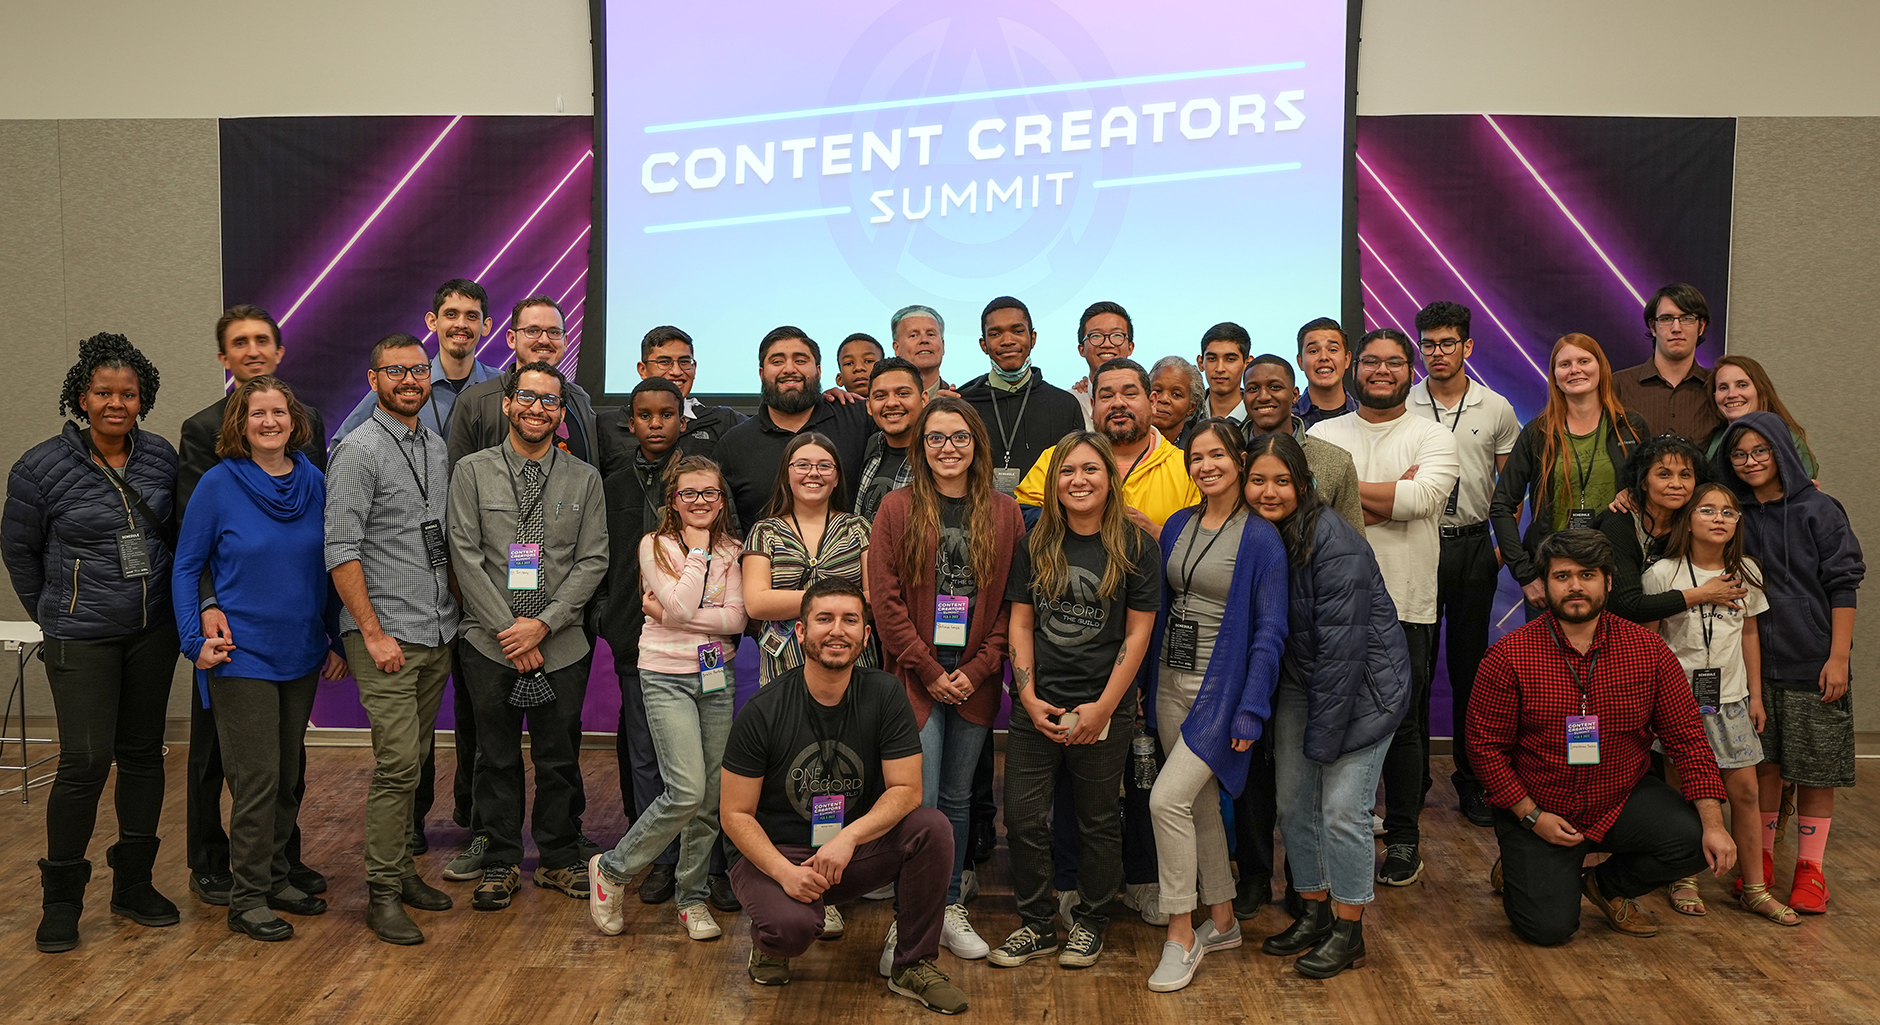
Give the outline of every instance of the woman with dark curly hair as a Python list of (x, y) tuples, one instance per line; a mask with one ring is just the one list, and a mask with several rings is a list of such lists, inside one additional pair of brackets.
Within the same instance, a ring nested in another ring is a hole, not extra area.
[(84, 857), (94, 829), (98, 802), (115, 758), (118, 842), (106, 851), (114, 872), (111, 911), (144, 925), (168, 926), (179, 922), (178, 908), (151, 886), (151, 870), (160, 844), (156, 833), (164, 786), (162, 740), (178, 641), (170, 594), (177, 456), (169, 442), (136, 426), (154, 405), (160, 377), (155, 367), (122, 335), (99, 334), (85, 340), (61, 392), (60, 412), (74, 414), (88, 426), (68, 421), (61, 433), (26, 452), (12, 469), (0, 529), (0, 549), (17, 595), (46, 638), (41, 651), (56, 708), (61, 751), (46, 810), (48, 854), (41, 862), (44, 914), (35, 938), (39, 951), (58, 952), (75, 948), (91, 863)]
[(1699, 485), (1710, 480), (1707, 462), (1696, 446), (1679, 436), (1668, 434), (1650, 438), (1637, 448), (1619, 470), (1619, 493), (1629, 499), (1627, 510), (1614, 509), (1601, 513), (1595, 526), (1614, 543), (1617, 571), (1609, 592), (1608, 611), (1635, 623), (1652, 623), (1705, 603), (1735, 610), (1746, 592), (1733, 574), (1721, 574), (1703, 586), (1648, 594), (1642, 587), (1642, 574), (1662, 556), (1673, 525)]

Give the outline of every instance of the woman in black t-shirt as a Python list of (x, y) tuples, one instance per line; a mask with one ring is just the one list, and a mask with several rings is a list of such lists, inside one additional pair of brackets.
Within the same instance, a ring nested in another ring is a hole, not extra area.
[[(1010, 967), (1056, 952), (1062, 967), (1087, 967), (1097, 961), (1108, 919), (1100, 911), (1122, 884), (1122, 840), (1117, 795), (1136, 726), (1135, 676), (1147, 649), (1161, 595), (1161, 563), (1153, 540), (1127, 518), (1122, 482), (1108, 442), (1098, 433), (1079, 431), (1067, 435), (1055, 446), (1046, 475), (1048, 494), (1037, 525), (1017, 552), (1005, 596), (1010, 599), (1014, 708), (1009, 731), (1005, 773), (1006, 817), (1015, 893), (1023, 924), (989, 955), (991, 964)], [(1051, 813), (1058, 772), (1069, 771), (1081, 845), (1080, 884), (1070, 935), (1060, 952), (1053, 921)]]

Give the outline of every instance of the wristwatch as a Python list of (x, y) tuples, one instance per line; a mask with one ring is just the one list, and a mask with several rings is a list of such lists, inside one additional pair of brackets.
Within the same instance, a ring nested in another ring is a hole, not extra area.
[(1542, 813), (1542, 809), (1537, 805), (1533, 810), (1520, 820), (1519, 824), (1525, 829), (1532, 831), (1537, 823), (1539, 817)]

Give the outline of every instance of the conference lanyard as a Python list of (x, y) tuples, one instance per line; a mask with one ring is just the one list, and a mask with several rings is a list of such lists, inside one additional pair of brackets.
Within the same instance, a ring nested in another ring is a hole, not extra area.
[(1003, 465), (1007, 467), (1011, 466), (1011, 453), (1018, 436), (1022, 429), (1023, 420), (1033, 388), (1027, 388), (1011, 432), (1007, 433), (997, 397), (997, 389), (990, 389), (991, 395), (991, 403), (999, 430), (1004, 451)]
[(1578, 476), (1578, 487), (1577, 500), (1581, 509), (1585, 509), (1587, 488), (1603, 442), (1604, 422), (1603, 417), (1592, 438), (1591, 453), (1583, 466), (1576, 446), (1570, 436), (1568, 446), (1574, 466), (1574, 471)]
[[(524, 523), (530, 515), (540, 508), (545, 500), (546, 490), (552, 470), (558, 457), (559, 451), (552, 443), (549, 447), (548, 466), (544, 468), (542, 480), (534, 504), (524, 509), (519, 488), (516, 482), (517, 473), (511, 472), (507, 478), (518, 508), (517, 525)], [(507, 465), (508, 452), (505, 451), (505, 461)]]
[[(1722, 613), (1713, 613), (1711, 604), (1707, 603), (1698, 604), (1697, 609), (1700, 616), (1701, 627), (1705, 650), (1705, 667), (1711, 666), (1711, 651), (1715, 619)], [(1695, 574), (1694, 563), (1686, 558), (1687, 571), (1693, 588), (1699, 587)]]
[(1147, 454), (1155, 448), (1159, 436), (1152, 433), (1149, 445), (1135, 458), (1122, 476), (1122, 482), (1126, 484), (1130, 476)]
[[(809, 716), (812, 734), (817, 741), (819, 768), (825, 782), (833, 783), (832, 763), (842, 737), (846, 735), (853, 710), (853, 679), (846, 689), (840, 702), (841, 714), (837, 731), (833, 737), (824, 734), (824, 715), (821, 707), (811, 707)], [(805, 680), (803, 693), (810, 706), (820, 705), (809, 691)]]
[(1579, 655), (1560, 635), (1558, 625), (1555, 625), (1556, 639), (1566, 663), (1569, 675), (1580, 695), (1580, 714), (1586, 716), (1590, 694), (1590, 685), (1593, 680), (1599, 650), (1594, 650), (1587, 653), (1585, 675), (1580, 672)]
[[(1194, 574), (1213, 546), (1226, 531), (1226, 521), (1214, 534), (1195, 559), (1189, 561), (1188, 556), (1193, 550), (1196, 537), (1203, 529), (1201, 519), (1205, 509), (1204, 505), (1198, 508), (1193, 523), (1194, 529), (1190, 534), (1182, 556), (1182, 583), (1177, 613), (1178, 618), (1185, 618), (1186, 606)], [(1234, 518), (1230, 515), (1229, 522)]]
[(421, 456), (425, 459), (426, 465), (423, 477), (405, 451), (399, 437), (375, 417), (372, 421), (393, 440), (394, 446), (406, 463), (413, 477), (425, 507), (428, 513), (428, 448), (422, 432), (414, 432), (417, 436), (421, 451)]
[[(1470, 384), (1469, 380), (1465, 376), (1465, 387), (1463, 395), (1459, 399), (1454, 415), (1449, 425), (1450, 433), (1455, 434), (1465, 405)], [(1446, 503), (1445, 515), (1455, 515), (1458, 509), (1461, 478), (1459, 476)], [(1440, 425), (1442, 421), (1442, 411), (1432, 391), (1431, 400), (1433, 416)]]

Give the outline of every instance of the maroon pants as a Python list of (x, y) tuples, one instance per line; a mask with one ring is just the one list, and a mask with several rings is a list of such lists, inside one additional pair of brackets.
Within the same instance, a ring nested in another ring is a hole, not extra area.
[[(923, 960), (937, 960), (948, 883), (953, 863), (953, 830), (950, 821), (935, 808), (915, 808), (883, 836), (858, 847), (841, 881), (809, 904), (798, 901), (748, 859), (740, 859), (730, 872), (732, 887), (750, 919), (754, 947), (774, 957), (794, 958), (808, 951), (822, 931), (825, 905), (851, 900), (891, 882), (898, 885), (898, 933), (893, 965), (897, 971)], [(778, 851), (793, 864), (801, 864), (813, 854), (812, 847), (780, 844)]]

